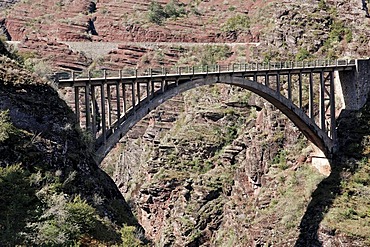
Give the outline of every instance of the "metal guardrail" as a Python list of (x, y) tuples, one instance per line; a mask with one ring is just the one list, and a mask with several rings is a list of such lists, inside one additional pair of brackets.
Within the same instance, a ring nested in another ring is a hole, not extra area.
[(296, 61), (274, 62), (248, 63), (238, 63), (226, 65), (221, 65), (217, 64), (213, 65), (185, 66), (173, 67), (167, 68), (168, 67), (141, 69), (103, 70), (98, 70), (82, 72), (58, 72), (54, 74), (55, 81), (65, 81), (79, 79), (104, 78), (119, 78), (132, 77), (170, 75), (180, 75), (203, 74), (211, 73), (234, 72), (261, 71), (275, 70), (294, 69), (316, 68), (352, 66), (356, 64), (356, 60), (316, 60), (312, 61)]

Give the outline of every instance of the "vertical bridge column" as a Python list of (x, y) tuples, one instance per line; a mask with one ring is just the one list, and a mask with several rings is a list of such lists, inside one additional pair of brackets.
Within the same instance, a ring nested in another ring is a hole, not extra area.
[(337, 138), (336, 133), (336, 118), (335, 113), (336, 109), (335, 98), (334, 76), (334, 72), (330, 72), (329, 77), (330, 75), (330, 93), (329, 93), (331, 97), (330, 98), (330, 135), (333, 141), (336, 142)]
[(80, 112), (79, 95), (79, 87), (74, 85), (75, 106), (75, 110), (77, 123), (80, 127)]
[(119, 70), (119, 78), (120, 78), (116, 83), (116, 94), (117, 116), (117, 120), (118, 122), (121, 116), (121, 106), (120, 101), (121, 103), (120, 90), (120, 85), (122, 85), (122, 70)]
[(326, 121), (325, 114), (325, 93), (325, 83), (324, 78), (323, 71), (320, 71), (319, 76), (320, 74), (320, 88), (319, 109), (319, 120), (320, 124), (319, 126), (322, 130), (326, 132), (325, 119)]
[(105, 145), (106, 141), (106, 129), (107, 125), (106, 120), (106, 115), (105, 98), (105, 93), (106, 75), (106, 71), (104, 71), (104, 76), (105, 78), (103, 82), (100, 86), (101, 90), (101, 110), (102, 128), (102, 132), (103, 142)]
[(303, 88), (302, 87), (302, 72), (299, 72), (299, 79), (298, 77), (299, 83), (298, 81), (299, 85), (298, 87), (299, 87), (298, 91), (299, 89), (299, 105), (298, 105), (301, 110), (302, 108), (303, 95), (302, 92)]
[(313, 72), (311, 72), (313, 71), (309, 72), (309, 118), (312, 119), (314, 118), (314, 114), (313, 101), (314, 94), (313, 89)]
[(85, 88), (85, 101), (86, 119), (86, 129), (91, 131), (91, 116), (90, 99), (90, 80), (91, 80), (90, 76), (90, 72), (88, 72), (89, 79), (86, 83)]

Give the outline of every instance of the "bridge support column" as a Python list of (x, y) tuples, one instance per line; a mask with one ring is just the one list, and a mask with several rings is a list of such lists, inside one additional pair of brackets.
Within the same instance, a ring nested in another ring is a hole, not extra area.
[(103, 83), (100, 87), (101, 93), (101, 108), (102, 130), (103, 142), (105, 145), (106, 141), (106, 132), (107, 128), (106, 114), (105, 97), (105, 88)]
[(134, 81), (131, 85), (131, 87), (132, 93), (131, 91), (132, 95), (132, 108), (135, 112), (135, 103), (136, 105), (135, 100), (135, 83)]
[(151, 86), (151, 94), (150, 99), (151, 101), (154, 97), (155, 93), (155, 83), (152, 79), (150, 80)]
[(288, 76), (288, 99), (291, 100), (292, 100), (292, 83), (291, 78), (291, 74), (289, 71)]
[(91, 130), (91, 116), (90, 99), (90, 83), (87, 83), (85, 87), (85, 102), (86, 120), (86, 128), (87, 130)]
[(310, 72), (309, 75), (309, 118), (313, 119), (314, 117), (314, 109), (313, 105), (314, 100), (313, 99), (314, 95), (313, 88), (313, 72)]
[(138, 96), (137, 100), (138, 98), (137, 105), (139, 106), (141, 101), (140, 90), (140, 82), (137, 81), (136, 83), (137, 89), (137, 98)]
[(107, 93), (106, 91), (107, 97), (107, 121), (108, 119), (107, 123), (107, 127), (110, 128), (112, 124), (112, 106), (111, 104), (112, 100), (111, 89), (110, 85), (107, 84), (106, 87)]
[(320, 108), (319, 112), (320, 114), (320, 123), (319, 127), (324, 131), (326, 131), (325, 119), (326, 121), (325, 114), (326, 110), (325, 109), (325, 84), (323, 72), (321, 70), (320, 75), (320, 98), (319, 102)]
[(122, 101), (123, 105), (123, 115), (126, 116), (127, 111), (127, 107), (126, 92), (126, 84), (124, 83), (120, 84), (122, 85), (122, 97), (123, 103)]
[(356, 70), (334, 72), (336, 73), (335, 81), (336, 91), (336, 95), (338, 95), (342, 102), (342, 108), (349, 110), (359, 110), (367, 101), (370, 90), (370, 58), (365, 60), (356, 60)]
[[(96, 137), (97, 128), (96, 130), (97, 123), (100, 127), (100, 121), (98, 124), (97, 121), (97, 116), (96, 116), (98, 112), (97, 108), (97, 104), (95, 92), (95, 86), (91, 86), (91, 110), (92, 114), (90, 116), (90, 112), (88, 118), (91, 119), (91, 131), (95, 139)], [(90, 102), (89, 103), (90, 105)]]
[[(116, 83), (116, 94), (117, 116), (117, 120), (119, 120), (121, 116), (121, 108), (120, 101), (121, 103), (120, 90), (120, 84), (122, 84), (122, 82), (120, 81)], [(121, 70), (120, 73), (121, 75)]]
[(298, 81), (299, 79), (299, 90), (298, 88), (299, 92), (299, 108), (302, 109), (303, 96), (302, 93), (302, 74), (301, 72), (297, 75), (299, 76)]
[(311, 156), (312, 165), (322, 174), (326, 176), (329, 176), (331, 172), (331, 167), (329, 159), (328, 159), (322, 151), (318, 147), (313, 144), (311, 144), (311, 146), (313, 149)]
[(335, 144), (336, 140), (337, 142), (336, 127), (336, 118), (335, 113), (336, 109), (335, 96), (334, 75), (334, 72), (330, 72), (330, 96), (331, 94), (330, 101), (330, 133), (331, 137)]
[(75, 99), (75, 109), (77, 124), (80, 125), (80, 111), (79, 96), (79, 87), (74, 86), (76, 87), (74, 87)]
[(151, 99), (151, 92), (150, 87), (151, 81), (152, 80), (146, 82), (146, 97), (147, 95), (146, 99), (148, 103)]

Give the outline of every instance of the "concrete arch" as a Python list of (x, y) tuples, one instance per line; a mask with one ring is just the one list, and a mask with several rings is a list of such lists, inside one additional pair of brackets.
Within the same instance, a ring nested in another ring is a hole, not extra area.
[(314, 144), (328, 157), (333, 152), (333, 141), (328, 137), (326, 133), (317, 126), (313, 120), (309, 118), (306, 114), (289, 100), (276, 91), (260, 83), (243, 78), (225, 74), (218, 74), (216, 75), (205, 75), (203, 78), (191, 80), (188, 79), (179, 81), (179, 85), (177, 86), (173, 84), (162, 93), (155, 93), (153, 98), (150, 101), (146, 99), (142, 100), (139, 108), (134, 111), (132, 110), (125, 115), (125, 119), (114, 130), (110, 130), (107, 134), (107, 139), (105, 143), (99, 146), (98, 145), (97, 154), (99, 164), (114, 146), (130, 129), (133, 126), (146, 116), (151, 111), (169, 99), (183, 92), (202, 86), (220, 83), (234, 85), (248, 90), (255, 93), (268, 101), (276, 107), (293, 122), (306, 137), (309, 140)]

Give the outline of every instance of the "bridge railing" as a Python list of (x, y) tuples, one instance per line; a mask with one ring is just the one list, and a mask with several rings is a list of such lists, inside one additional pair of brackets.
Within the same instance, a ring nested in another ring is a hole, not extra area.
[(297, 69), (331, 67), (346, 66), (355, 65), (355, 60), (314, 60), (312, 61), (296, 61), (274, 62), (245, 63), (225, 64), (204, 65), (190, 66), (167, 67), (151, 68), (128, 69), (116, 70), (111, 70), (105, 69), (80, 72), (71, 72), (69, 78), (65, 74), (67, 73), (63, 71), (63, 77), (56, 77), (61, 79), (59, 80), (102, 78), (112, 78), (135, 77), (145, 76), (166, 75), (204, 74), (211, 73), (233, 72), (254, 71), (274, 70)]

